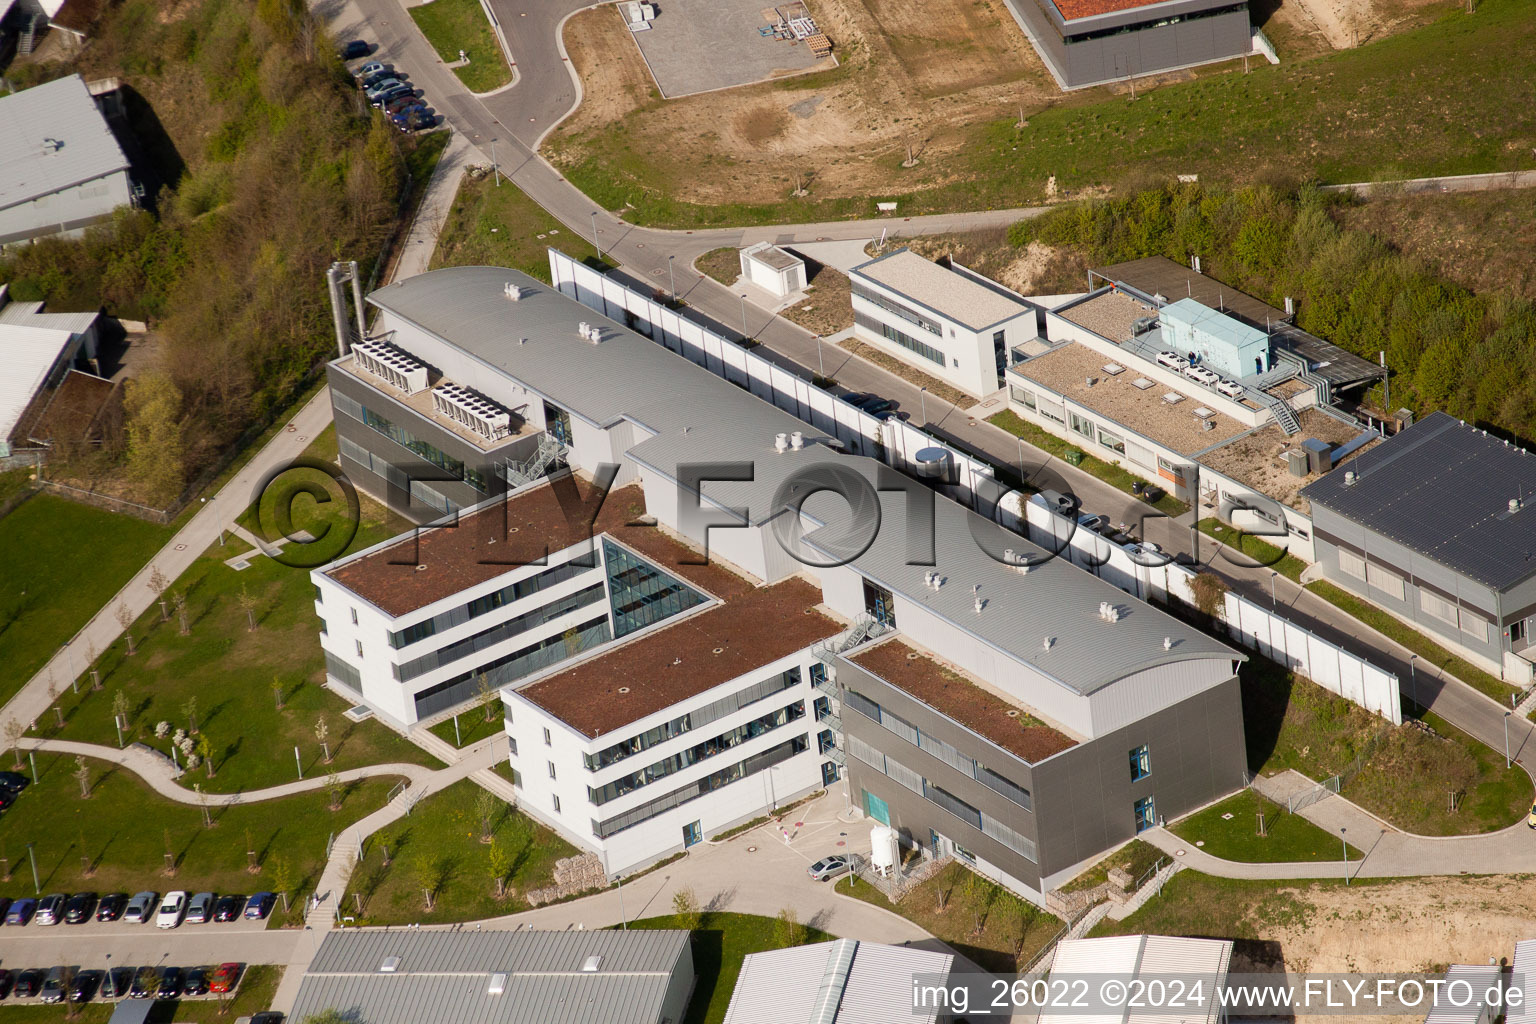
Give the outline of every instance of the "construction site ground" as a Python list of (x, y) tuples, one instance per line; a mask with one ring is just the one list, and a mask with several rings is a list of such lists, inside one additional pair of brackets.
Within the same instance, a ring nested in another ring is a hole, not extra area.
[[(805, 43), (760, 35), (759, 29), (768, 27), (763, 0), (668, 0), (649, 30), (631, 33), (663, 97), (674, 98), (735, 87), (837, 66), (834, 57), (817, 58)], [(603, 7), (596, 11), (611, 20), (621, 20), (616, 8)]]

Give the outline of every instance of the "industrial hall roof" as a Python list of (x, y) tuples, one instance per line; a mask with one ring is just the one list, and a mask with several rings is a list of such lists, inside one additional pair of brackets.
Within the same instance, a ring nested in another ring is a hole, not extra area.
[(130, 168), (128, 161), (80, 76), (73, 75), (0, 98), (0, 139), (7, 141), (0, 159), (0, 209), (11, 207)]
[(1536, 455), (1443, 413), (1437, 412), (1351, 459), (1301, 492), (1315, 506), (1320, 506), (1403, 545), (1422, 556), (1498, 591), (1536, 574), (1536, 472)]

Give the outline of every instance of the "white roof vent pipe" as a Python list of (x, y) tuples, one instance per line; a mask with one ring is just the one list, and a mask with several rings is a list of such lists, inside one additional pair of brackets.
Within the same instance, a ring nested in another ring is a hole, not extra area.
[(985, 599), (977, 595), (974, 600), (974, 609), (977, 614), (981, 614), (986, 603)]
[(1508, 510), (1511, 512), (1516, 512), (1520, 510), (1522, 506), (1521, 499), (1517, 498), (1508, 499)]
[(797, 430), (790, 433), (790, 446), (792, 450), (800, 451), (804, 446), (804, 437), (803, 432)]
[(789, 438), (787, 433), (780, 432), (775, 435), (775, 451), (781, 454), (789, 449)]
[(1344, 475), (1344, 484), (1347, 486), (1351, 486), (1355, 484), (1356, 480), (1356, 473), (1352, 470), (1347, 470)]
[(1164, 637), (1163, 644), (1164, 650), (1171, 650), (1173, 645), (1173, 641), (1171, 637)]
[(1042, 645), (1042, 651), (1049, 651), (1052, 647), (1055, 641), (1055, 638), (1051, 636), (1047, 636), (1043, 638)]
[(525, 297), (525, 290), (519, 285), (512, 282), (507, 282), (504, 289), (504, 293), (509, 300), (518, 301)]
[(1010, 548), (1006, 548), (1003, 553), (1003, 562), (1010, 565), (1015, 564), (1016, 560), (1015, 555), (1015, 549)]

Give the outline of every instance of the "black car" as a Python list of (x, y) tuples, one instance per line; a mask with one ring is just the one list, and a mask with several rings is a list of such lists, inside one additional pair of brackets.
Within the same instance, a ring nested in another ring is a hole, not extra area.
[(253, 1015), (250, 1020), (250, 1024), (283, 1024), (284, 1017), (281, 1012), (273, 1011), (265, 1011)]
[(139, 968), (133, 980), (130, 990), (131, 998), (153, 998), (160, 983), (160, 971), (154, 966), (144, 966)]
[(418, 110), (410, 113), (404, 120), (397, 119), (393, 122), (397, 128), (403, 132), (413, 132), (427, 130), (436, 127), (436, 118), (425, 110)]
[(0, 897), (0, 921), (3, 921), (5, 916), (8, 912), (12, 903), (11, 897)]
[(414, 94), (414, 88), (408, 84), (400, 84), (377, 96), (372, 102), (375, 107), (382, 108), (394, 100)]
[(391, 69), (387, 69), (376, 72), (361, 81), (360, 86), (364, 91), (369, 90), (381, 83), (393, 79), (402, 81), (406, 80), (402, 74)]
[(110, 922), (118, 920), (122, 915), (128, 901), (127, 893), (112, 893), (102, 897), (97, 907), (95, 917), (98, 922)]
[(14, 802), (16, 798), (16, 794), (4, 790), (0, 790), (0, 811), (7, 810)]
[(177, 967), (167, 967), (162, 970), (158, 987), (156, 994), (158, 998), (175, 998), (182, 992), (184, 973), (182, 969)]
[(353, 39), (342, 44), (338, 51), (339, 58), (344, 61), (356, 59), (367, 56), (370, 51), (370, 45), (363, 40)]
[(85, 892), (72, 895), (65, 904), (63, 919), (68, 924), (80, 924), (89, 920), (96, 908), (98, 897), (95, 892)]
[(127, 997), (131, 991), (135, 970), (127, 965), (110, 968), (104, 975), (100, 989), (101, 998), (112, 999), (119, 999)]
[(5, 969), (0, 969), (0, 999), (3, 999), (10, 994), (14, 983), (13, 973), (9, 970)]
[(209, 978), (214, 968), (208, 967), (193, 967), (186, 972), (182, 991), (185, 996), (198, 996), (207, 994), (209, 990)]
[(242, 895), (223, 895), (216, 901), (212, 917), (215, 922), (226, 922), (235, 920), (241, 916), (246, 903), (246, 897)]
[(895, 403), (877, 395), (869, 393), (851, 393), (843, 396), (844, 400), (853, 405), (876, 417), (883, 417), (895, 409)]
[(48, 972), (41, 968), (29, 968), (22, 971), (16, 976), (13, 991), (18, 998), (27, 998), (36, 997)]
[(87, 1002), (94, 997), (101, 986), (104, 975), (104, 971), (92, 969), (77, 972), (69, 988), (68, 997), (69, 1001), (75, 1003)]
[(18, 794), (30, 784), (31, 780), (24, 775), (11, 771), (2, 771), (0, 775), (0, 791), (13, 795)]

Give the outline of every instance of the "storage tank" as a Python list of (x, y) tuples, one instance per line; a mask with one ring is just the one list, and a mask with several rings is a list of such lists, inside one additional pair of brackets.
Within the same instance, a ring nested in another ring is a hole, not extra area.
[(899, 862), (899, 844), (897, 834), (891, 827), (884, 825), (877, 825), (871, 828), (871, 865), (881, 876), (893, 874)]

